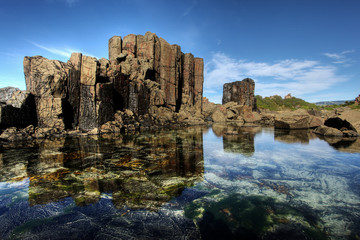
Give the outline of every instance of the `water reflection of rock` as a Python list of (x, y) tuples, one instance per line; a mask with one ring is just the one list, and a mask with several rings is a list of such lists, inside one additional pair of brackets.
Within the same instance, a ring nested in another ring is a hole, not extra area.
[(329, 137), (319, 137), (324, 140), (332, 147), (338, 151), (342, 152), (355, 153), (360, 153), (360, 138), (347, 138)]
[(214, 124), (212, 127), (214, 134), (219, 137), (222, 136), (223, 140), (223, 147), (225, 152), (241, 153), (246, 156), (252, 156), (255, 150), (254, 143), (254, 138), (256, 134), (261, 131), (261, 127), (246, 127), (234, 125), (224, 125)]
[(311, 139), (317, 138), (315, 134), (308, 130), (293, 130), (279, 129), (275, 129), (274, 134), (274, 138), (277, 142), (278, 141), (286, 143), (304, 143), (308, 144)]
[[(29, 177), (29, 205), (44, 204), (72, 196), (77, 205), (85, 205), (97, 202), (103, 196), (111, 197), (115, 206), (119, 208), (126, 206), (132, 208), (143, 208), (155, 210), (175, 196), (179, 195), (186, 186), (192, 186), (195, 181), (202, 180), (204, 168), (203, 163), (202, 129), (190, 129), (181, 132), (171, 131), (147, 134), (109, 136), (59, 139), (55, 141), (43, 141), (38, 143), (36, 149), (38, 153), (24, 154), (15, 161), (7, 158), (6, 151), (3, 155), (3, 165), (0, 169), (1, 181), (13, 180), (19, 177)], [(17, 172), (4, 173), (10, 169), (17, 169)], [(7, 151), (19, 151), (16, 149), (8, 149)]]

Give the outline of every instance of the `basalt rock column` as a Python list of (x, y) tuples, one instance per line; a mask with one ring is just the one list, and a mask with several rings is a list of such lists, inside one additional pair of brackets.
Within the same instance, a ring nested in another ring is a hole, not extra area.
[(194, 106), (197, 114), (203, 113), (202, 112), (202, 102), (203, 92), (204, 72), (204, 63), (202, 58), (195, 58), (194, 64), (195, 62), (194, 73)]
[(80, 53), (72, 53), (72, 54), (69, 61), (67, 62), (72, 66), (69, 71), (68, 91), (68, 95), (67, 98), (68, 102), (65, 102), (65, 106), (69, 115), (68, 121), (64, 121), (68, 128), (75, 128), (79, 123), (80, 100), (80, 80), (81, 74), (82, 54)]
[(245, 79), (241, 81), (238, 81), (224, 84), (223, 89), (223, 95), (222, 104), (225, 104), (232, 101), (237, 103), (240, 105), (248, 106), (252, 108), (254, 111), (256, 108), (256, 103), (254, 93), (255, 87), (255, 83), (252, 79), (248, 78)]
[(79, 125), (80, 129), (87, 130), (93, 129), (93, 128), (97, 127), (96, 114), (95, 91), (96, 78), (97, 62), (96, 58), (87, 56), (83, 56), (82, 59), (80, 84), (81, 82), (80, 96), (81, 94), (80, 100), (80, 104)]
[(30, 57), (24, 57), (24, 69), (27, 88), (31, 94), (35, 96), (37, 121), (40, 128), (56, 128), (60, 130), (69, 129), (78, 129), (86, 131), (96, 128), (114, 119), (114, 114), (118, 111), (131, 110), (136, 119), (151, 119), (151, 123), (172, 123), (177, 120), (182, 121), (194, 116), (200, 119), (202, 110), (203, 64), (203, 59), (195, 58), (191, 53), (183, 54), (179, 45), (172, 45), (148, 31), (145, 35), (137, 35), (131, 34), (125, 37), (115, 36), (109, 40), (109, 60), (104, 58), (98, 59), (78, 53), (72, 53), (70, 60), (66, 63), (55, 60), (49, 60), (40, 56)]
[(110, 62), (116, 61), (121, 55), (122, 51), (122, 38), (119, 36), (113, 36), (113, 37), (109, 39), (108, 48), (109, 54), (109, 58)]
[(27, 90), (29, 90), (31, 94), (35, 96), (38, 124), (39, 127), (56, 128), (65, 129), (63, 107), (63, 102), (67, 95), (68, 68), (65, 63), (55, 60), (49, 60), (40, 56), (35, 56), (33, 57), (24, 57), (24, 68)]

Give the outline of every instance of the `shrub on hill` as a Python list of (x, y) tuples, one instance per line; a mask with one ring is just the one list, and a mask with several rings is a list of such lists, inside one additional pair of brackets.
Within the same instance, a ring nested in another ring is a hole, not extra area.
[(282, 110), (287, 109), (294, 110), (299, 109), (299, 108), (308, 110), (311, 109), (319, 109), (319, 107), (314, 104), (310, 103), (307, 102), (299, 98), (293, 97), (288, 99), (284, 99), (280, 96), (277, 95), (269, 97), (263, 97), (259, 95), (256, 95), (257, 107), (261, 109), (268, 109), (274, 111)]

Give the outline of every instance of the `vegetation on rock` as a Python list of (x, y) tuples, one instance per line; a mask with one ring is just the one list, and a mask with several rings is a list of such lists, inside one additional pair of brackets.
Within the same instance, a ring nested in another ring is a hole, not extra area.
[(276, 95), (269, 97), (263, 97), (259, 95), (256, 95), (256, 99), (257, 107), (260, 109), (268, 109), (274, 111), (282, 110), (287, 109), (295, 110), (300, 108), (303, 109), (309, 110), (310, 109), (319, 109), (319, 107), (314, 104), (305, 101), (299, 98), (293, 97), (285, 99), (284, 99), (280, 96)]

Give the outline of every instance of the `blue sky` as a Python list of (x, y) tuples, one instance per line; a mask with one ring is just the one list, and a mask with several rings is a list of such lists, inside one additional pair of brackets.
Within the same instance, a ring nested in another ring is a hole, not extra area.
[(24, 56), (41, 55), (51, 59), (68, 60), (71, 52), (79, 52), (99, 58), (103, 57), (108, 58), (108, 39), (114, 35), (143, 34), (150, 30), (170, 43), (180, 45), (183, 52), (191, 52), (197, 57), (204, 57), (205, 69), (204, 96), (215, 102), (221, 102), (223, 84), (249, 77), (256, 81), (255, 93), (263, 96), (291, 94), (311, 102), (326, 100), (345, 100), (354, 99), (360, 92), (360, 0), (225, 0), (221, 1), (199, 0), (184, 0), (180, 1), (164, 0), (116, 0), (112, 1), (72, 0), (2, 0), (0, 6), (0, 87), (13, 86), (25, 89), (25, 83), (22, 62)]

